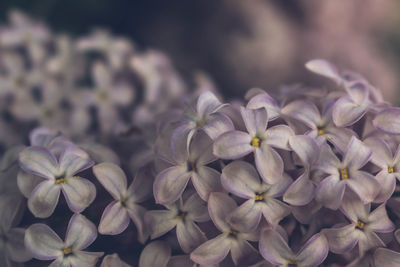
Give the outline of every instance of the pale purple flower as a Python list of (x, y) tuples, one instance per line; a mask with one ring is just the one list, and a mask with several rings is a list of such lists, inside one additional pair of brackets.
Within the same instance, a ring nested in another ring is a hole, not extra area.
[(168, 245), (168, 244), (162, 241), (154, 241), (147, 245), (142, 251), (139, 260), (139, 267), (151, 267), (155, 266), (160, 267), (166, 267), (171, 256), (171, 249)]
[(283, 173), (284, 166), (281, 156), (273, 147), (288, 150), (290, 150), (288, 143), (289, 138), (295, 134), (287, 125), (277, 125), (267, 129), (268, 121), (268, 116), (266, 108), (252, 109), (241, 107), (241, 113), (248, 132), (236, 131), (231, 131), (223, 134), (215, 141), (213, 150), (215, 155), (224, 159), (238, 159), (254, 152), (255, 156), (255, 163), (258, 171), (263, 179), (266, 183), (273, 184), (278, 182)]
[(145, 221), (149, 226), (151, 233), (151, 238), (154, 239), (163, 235), (176, 227), (176, 235), (179, 243), (182, 249), (185, 253), (189, 253), (198, 246), (206, 241), (206, 236), (195, 222), (204, 222), (210, 220), (207, 210), (206, 202), (205, 202), (194, 192), (184, 203), (181, 199), (177, 203), (166, 206), (168, 210), (156, 210), (148, 211), (145, 216)]
[(339, 160), (328, 145), (323, 145), (321, 149), (320, 161), (317, 164), (317, 168), (321, 170), (329, 176), (322, 180), (319, 185), (317, 191), (316, 198), (318, 202), (331, 209), (335, 209), (339, 208), (341, 202), (346, 188), (347, 186), (359, 196), (364, 203), (369, 203), (373, 201), (380, 190), (380, 186), (374, 176), (367, 172), (359, 170), (371, 159), (372, 150), (355, 137), (352, 138), (343, 154), (343, 160)]
[(375, 176), (375, 179), (380, 183), (381, 189), (375, 199), (375, 202), (383, 202), (389, 199), (393, 193), (395, 189), (396, 185), (396, 178), (400, 180), (400, 147), (398, 146), (392, 148), (384, 139), (377, 137), (370, 137), (364, 140), (365, 144), (372, 149), (372, 153), (371, 162), (373, 163), (381, 169)]
[(188, 147), (194, 134), (198, 130), (204, 130), (211, 139), (215, 139), (225, 132), (233, 130), (234, 128), (232, 121), (228, 116), (219, 111), (228, 104), (222, 104), (214, 94), (210, 91), (204, 91), (199, 97), (197, 101), (196, 110), (192, 110), (189, 106), (186, 110), (180, 126), (175, 129), (171, 138), (171, 142), (187, 142)]
[(293, 180), (287, 174), (283, 174), (279, 181), (275, 184), (271, 185), (265, 183), (260, 178), (255, 168), (249, 163), (242, 161), (234, 161), (222, 169), (221, 180), (222, 184), (226, 190), (239, 197), (246, 199), (246, 201), (236, 209), (228, 216), (228, 220), (233, 227), (238, 230), (244, 232), (254, 231), (258, 226), (263, 216), (269, 224), (275, 227), (281, 219), (290, 214), (290, 207), (276, 198), (282, 196), (286, 189)]
[(84, 266), (92, 266), (94, 267), (99, 258), (103, 255), (103, 252), (90, 252), (84, 251), (87, 247), (91, 245), (97, 237), (97, 233), (96, 226), (85, 217), (79, 214), (74, 214), (71, 218), (69, 222), (64, 242), (49, 226), (40, 223), (31, 225), (26, 231), (25, 236), (25, 244), (27, 248), (32, 254), (34, 258), (41, 260), (54, 260), (49, 266), (63, 266), (67, 267)]
[(105, 209), (101, 218), (98, 229), (100, 234), (116, 235), (121, 233), (128, 227), (131, 218), (137, 228), (140, 242), (144, 243), (147, 238), (147, 230), (144, 224), (143, 219), (146, 209), (137, 204), (147, 199), (151, 193), (151, 187), (153, 180), (145, 171), (139, 172), (129, 187), (127, 185), (127, 179), (125, 174), (120, 167), (112, 163), (102, 163), (93, 167), (93, 171), (96, 177), (106, 190), (111, 194), (114, 199)]
[(206, 135), (199, 132), (199, 135), (195, 136), (189, 147), (189, 152), (186, 148), (186, 143), (178, 147), (174, 156), (170, 161), (173, 166), (165, 169), (157, 174), (153, 187), (154, 195), (157, 203), (164, 204), (169, 204), (174, 202), (180, 198), (190, 179), (198, 194), (203, 200), (207, 201), (208, 197), (211, 192), (219, 191), (221, 189), (220, 180), (220, 173), (214, 169), (206, 166), (208, 164), (216, 160), (216, 158), (212, 153), (212, 140)]
[(271, 263), (278, 266), (300, 266), (315, 267), (320, 265), (324, 261), (327, 256), (329, 251), (328, 247), (328, 243), (324, 235), (318, 233), (311, 237), (296, 254), (294, 253), (287, 243), (287, 241), (281, 234), (274, 230), (270, 229), (266, 229), (261, 234), (259, 245), (259, 249), (262, 256)]
[(13, 194), (0, 194), (0, 266), (14, 266), (15, 262), (22, 263), (20, 262), (25, 262), (31, 259), (31, 254), (25, 249), (24, 241), (25, 229), (21, 228), (15, 226), (19, 223), (18, 218), (23, 211), (21, 198), (17, 195)]
[(385, 204), (382, 204), (370, 213), (370, 204), (365, 205), (354, 195), (349, 195), (344, 198), (341, 209), (344, 214), (350, 222), (350, 224), (343, 226), (337, 226), (333, 228), (322, 230), (329, 242), (329, 247), (330, 251), (340, 254), (344, 253), (352, 249), (358, 244), (360, 258), (367, 250), (376, 247), (386, 246), (383, 242), (376, 233), (391, 233), (395, 228), (394, 224), (389, 219), (385, 208)]
[(101, 267), (130, 267), (132, 266), (128, 264), (121, 260), (117, 253), (113, 253), (115, 254), (111, 254), (104, 257), (102, 262), (100, 266)]
[(288, 203), (295, 206), (301, 206), (305, 205), (309, 203), (314, 199), (316, 192), (317, 185), (312, 181), (310, 173), (314, 165), (317, 161), (319, 157), (320, 153), (320, 149), (318, 145), (314, 139), (309, 136), (305, 135), (296, 135), (289, 138), (289, 144), (292, 150), (294, 151), (304, 167), (304, 171), (287, 189), (283, 196), (283, 200)]
[(311, 129), (306, 134), (316, 139), (318, 144), (322, 144), (328, 141), (335, 145), (339, 150), (344, 151), (351, 138), (355, 134), (351, 129), (336, 126), (332, 120), (332, 111), (333, 103), (327, 103), (321, 113), (315, 104), (306, 100), (297, 100), (290, 103), (285, 106), (285, 114), (302, 122)]
[(231, 252), (232, 259), (235, 265), (242, 265), (246, 263), (254, 263), (257, 259), (258, 252), (248, 241), (258, 241), (258, 234), (256, 230), (250, 233), (243, 233), (238, 231), (232, 227), (227, 220), (232, 212), (238, 207), (234, 200), (224, 193), (216, 192), (210, 194), (208, 202), (208, 210), (211, 218), (216, 227), (222, 232), (216, 237), (204, 243), (197, 248), (190, 254), (190, 258), (196, 263), (205, 265), (208, 264), (218, 264)]
[(88, 180), (75, 175), (80, 172), (91, 167), (93, 164), (86, 152), (71, 144), (66, 146), (61, 154), (58, 158), (46, 148), (37, 146), (28, 147), (21, 152), (19, 156), (20, 165), (25, 172), (30, 173), (45, 178), (43, 181), (38, 184), (30, 195), (28, 201), (28, 206), (30, 210), (36, 217), (43, 218), (49, 217), (53, 212), (58, 202), (60, 191), (62, 191), (67, 201), (69, 208), (75, 212), (81, 212), (92, 203), (96, 195), (96, 187)]

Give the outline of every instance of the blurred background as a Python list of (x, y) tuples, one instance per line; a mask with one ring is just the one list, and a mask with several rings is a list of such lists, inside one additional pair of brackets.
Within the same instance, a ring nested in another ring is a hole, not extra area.
[(95, 28), (105, 28), (117, 35), (125, 36), (131, 39), (139, 50), (151, 47), (165, 52), (183, 76), (190, 77), (200, 69), (209, 75), (222, 93), (230, 98), (243, 96), (246, 90), (252, 87), (261, 87), (268, 90), (277, 90), (281, 85), (304, 81), (313, 84), (316, 78), (305, 71), (303, 63), (313, 58), (325, 58), (338, 65), (342, 69), (351, 69), (362, 74), (374, 85), (383, 90), (385, 98), (395, 104), (399, 102), (399, 80), (398, 75), (400, 64), (400, 34), (398, 27), (400, 20), (400, 2), (395, 0), (376, 1), (376, 0), (329, 1), (311, 0), (255, 0), (251, 1), (229, 0), (172, 0), (168, 1), (156, 0), (137, 1), (133, 0), (43, 0), (39, 1), (23, 0), (1, 0), (0, 5), (0, 18), (2, 23), (7, 23), (7, 13), (13, 9), (20, 9), (35, 18), (42, 20), (57, 33), (68, 33), (76, 36), (88, 33)]

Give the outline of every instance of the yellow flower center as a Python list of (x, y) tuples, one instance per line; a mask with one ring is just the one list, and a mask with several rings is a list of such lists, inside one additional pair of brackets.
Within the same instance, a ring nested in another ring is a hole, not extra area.
[(388, 167), (388, 173), (393, 173), (394, 171), (394, 167)]
[(69, 247), (64, 249), (63, 250), (64, 255), (67, 255), (72, 253), (72, 248)]
[(57, 176), (55, 182), (55, 184), (66, 184), (66, 179), (64, 174)]
[(197, 123), (198, 128), (199, 127), (203, 127), (205, 125), (205, 121), (203, 120), (198, 120)]
[(260, 201), (264, 200), (264, 195), (261, 193), (256, 193), (255, 197), (255, 201)]
[(349, 178), (348, 171), (345, 167), (344, 169), (340, 169), (340, 176), (341, 180), (344, 180)]
[(356, 224), (356, 228), (360, 229), (364, 229), (365, 225), (365, 223), (359, 220), (358, 220)]
[(180, 219), (181, 220), (185, 220), (186, 216), (187, 216), (188, 212), (184, 211), (179, 211), (179, 212), (176, 218)]
[(317, 135), (319, 136), (325, 134), (325, 131), (324, 126), (317, 126)]
[(260, 147), (261, 139), (257, 137), (254, 137), (251, 141), (251, 146), (258, 147)]
[(296, 260), (290, 259), (287, 261), (287, 265), (290, 266), (297, 266), (298, 262)]

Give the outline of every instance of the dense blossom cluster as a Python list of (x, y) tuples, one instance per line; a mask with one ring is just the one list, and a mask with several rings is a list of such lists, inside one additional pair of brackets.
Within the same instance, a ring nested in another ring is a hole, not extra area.
[[(243, 101), (222, 103), (211, 82), (203, 76), (197, 76), (197, 89), (189, 91), (163, 54), (153, 51), (137, 52), (130, 41), (101, 32), (77, 40), (52, 34), (45, 26), (15, 11), (11, 16), (11, 25), (0, 28), (0, 64), (1, 142), (3, 148), (0, 167), (0, 266), (42, 266), (44, 260), (52, 266), (137, 266), (141, 267), (208, 266), (400, 266), (400, 202), (396, 183), (400, 176), (400, 110), (383, 101), (380, 91), (359, 75), (351, 72), (340, 72), (329, 62), (319, 59), (306, 62), (306, 69), (326, 78), (326, 87), (286, 86), (276, 98), (261, 89), (249, 89)], [(101, 236), (121, 236), (120, 243), (112, 249), (101, 251)], [(129, 227), (135, 227), (135, 235), (127, 234)]]

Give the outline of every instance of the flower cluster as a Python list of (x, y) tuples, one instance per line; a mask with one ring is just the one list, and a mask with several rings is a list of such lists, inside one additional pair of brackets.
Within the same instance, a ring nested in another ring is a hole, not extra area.
[[(400, 203), (397, 182), (400, 176), (400, 110), (383, 101), (380, 91), (359, 75), (351, 72), (340, 72), (329, 62), (319, 59), (306, 62), (306, 69), (326, 78), (326, 87), (287, 86), (275, 97), (258, 88), (249, 89), (243, 101), (222, 102), (209, 81), (202, 76), (195, 91), (186, 91), (182, 81), (165, 58), (156, 52), (137, 52), (127, 40), (97, 32), (89, 37), (76, 40), (51, 35), (46, 27), (18, 13), (12, 13), (11, 25), (0, 30), (1, 78), (0, 99), (4, 116), (1, 139), (6, 149), (1, 158), (0, 171), (0, 266), (17, 266), (24, 261), (27, 266), (46, 263), (55, 266), (106, 266), (172, 267), (177, 266), (398, 266), (400, 262)], [(53, 105), (53, 110), (44, 117), (35, 111), (46, 107)], [(23, 144), (26, 133), (16, 131), (17, 127), (30, 130), (29, 143)], [(135, 93), (140, 100), (132, 100)]]

